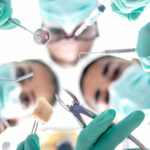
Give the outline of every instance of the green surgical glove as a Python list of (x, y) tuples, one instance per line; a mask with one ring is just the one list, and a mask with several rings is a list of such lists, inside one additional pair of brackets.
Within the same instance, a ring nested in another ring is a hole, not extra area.
[[(6, 30), (15, 28), (17, 26), (13, 24), (8, 21), (8, 19), (10, 19), (12, 14), (11, 1), (12, 0), (0, 0), (0, 29), (6, 29)], [(20, 21), (16, 19), (13, 20), (18, 21), (16, 22), (20, 23)]]
[(135, 49), (140, 59), (141, 64), (143, 68), (146, 72), (150, 72), (150, 23), (147, 24), (143, 27), (140, 29), (138, 36), (138, 39), (136, 49)]
[(121, 16), (127, 18), (129, 21), (136, 20), (144, 10), (144, 9), (149, 2), (150, 4), (150, 0), (141, 0), (143, 1), (135, 0), (111, 0), (111, 4), (112, 10)]
[(26, 139), (26, 140), (22, 142), (18, 145), (17, 150), (40, 150), (39, 141), (39, 139), (37, 135), (35, 134), (30, 134)]
[(112, 126), (112, 124), (116, 114), (114, 110), (110, 109), (97, 116), (86, 128), (85, 128), (82, 130), (77, 140), (77, 142), (75, 150), (114, 150), (116, 146), (120, 144), (132, 131), (140, 125), (144, 118), (144, 113), (140, 111), (136, 111), (127, 116), (127, 117), (117, 124)]

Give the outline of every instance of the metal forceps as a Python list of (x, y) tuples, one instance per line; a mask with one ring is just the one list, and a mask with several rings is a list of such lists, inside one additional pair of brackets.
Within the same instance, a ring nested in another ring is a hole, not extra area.
[[(70, 105), (65, 105), (63, 101), (62, 101), (58, 95), (55, 95), (56, 98), (60, 105), (66, 110), (72, 113), (75, 117), (82, 128), (85, 128), (86, 126), (86, 125), (81, 115), (80, 115), (81, 113), (89, 117), (94, 119), (96, 116), (96, 114), (95, 114), (86, 108), (80, 105), (79, 101), (78, 100), (75, 95), (68, 90), (65, 89), (66, 92), (72, 97), (73, 101), (73, 105), (69, 106)], [(127, 138), (129, 139), (137, 145), (142, 150), (147, 150), (147, 148), (137, 139), (133, 136), (131, 135), (130, 134)], [(112, 123), (112, 126), (116, 124)]]
[(80, 115), (83, 114), (91, 118), (95, 118), (96, 116), (97, 115), (81, 105), (80, 104), (80, 103), (74, 94), (69, 91), (70, 90), (65, 89), (65, 90), (67, 93), (68, 94), (72, 97), (73, 101), (72, 100), (72, 104), (71, 106), (67, 105), (65, 105), (63, 101), (62, 101), (58, 95), (56, 95), (56, 98), (60, 105), (66, 110), (72, 113), (74, 117), (75, 117), (79, 124), (82, 128), (86, 127), (86, 126), (85, 122), (82, 116)]

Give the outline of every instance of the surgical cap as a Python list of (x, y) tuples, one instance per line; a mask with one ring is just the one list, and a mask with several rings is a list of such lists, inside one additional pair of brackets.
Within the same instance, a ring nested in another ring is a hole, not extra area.
[(86, 18), (88, 17), (91, 12), (95, 9), (97, 1), (95, 0), (39, 0), (40, 9), (40, 13), (42, 17), (44, 23), (46, 23), (50, 25), (56, 25), (63, 28), (65, 31), (70, 30), (72, 30)]

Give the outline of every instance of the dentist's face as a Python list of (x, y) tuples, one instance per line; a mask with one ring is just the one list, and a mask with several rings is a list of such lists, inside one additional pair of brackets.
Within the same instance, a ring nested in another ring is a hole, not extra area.
[(128, 66), (132, 64), (132, 62), (129, 62), (129, 61), (117, 58), (105, 58), (107, 59), (102, 59), (98, 61), (91, 65), (84, 77), (82, 86), (83, 90), (83, 94), (86, 101), (91, 108), (97, 112), (99, 112), (99, 113), (107, 109), (108, 108), (109, 98), (109, 93), (108, 89), (111, 83), (119, 78), (123, 72)]
[(20, 82), (21, 86), (20, 100), (22, 105), (22, 108), (25, 110), (30, 109), (36, 105), (37, 101), (38, 98), (43, 97), (45, 97), (51, 104), (52, 97), (53, 99), (54, 89), (53, 84), (50, 84), (50, 83), (49, 79), (51, 78), (48, 71), (47, 71), (45, 67), (40, 64), (36, 63), (29, 62), (25, 63), (23, 62), (21, 63), (15, 63), (17, 76), (22, 76), (28, 73), (33, 72), (34, 74), (34, 76), (24, 80)]

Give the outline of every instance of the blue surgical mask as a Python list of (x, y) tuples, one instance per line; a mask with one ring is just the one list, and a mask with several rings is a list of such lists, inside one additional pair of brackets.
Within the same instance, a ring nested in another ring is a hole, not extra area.
[[(15, 81), (0, 81), (0, 119), (9, 119), (16, 118), (18, 115), (18, 110), (22, 110), (21, 102), (19, 96), (21, 91), (21, 87), (19, 83)], [(0, 65), (0, 78), (11, 79), (15, 79), (16, 77), (16, 70), (15, 66), (11, 64), (6, 64), (8, 65)]]
[(39, 0), (40, 12), (44, 24), (51, 26), (60, 27), (64, 29), (66, 33), (71, 33), (75, 28), (78, 25), (86, 18), (89, 16), (92, 11), (96, 8), (97, 0)]
[(118, 80), (113, 82), (110, 86), (109, 88), (110, 100), (110, 107), (116, 109), (116, 111), (120, 114), (126, 115), (135, 110), (143, 110), (149, 113), (148, 109), (150, 109), (150, 74), (143, 71), (141, 67), (137, 64), (133, 64), (126, 69)]

